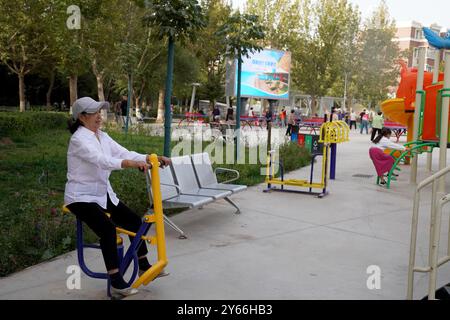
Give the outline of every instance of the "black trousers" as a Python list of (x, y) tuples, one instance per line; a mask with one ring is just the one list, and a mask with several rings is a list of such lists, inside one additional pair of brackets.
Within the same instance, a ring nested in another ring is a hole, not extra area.
[[(119, 261), (116, 240), (116, 226), (120, 227), (133, 232), (137, 232), (143, 222), (140, 217), (123, 203), (119, 201), (117, 207), (112, 203), (108, 194), (107, 205), (107, 211), (96, 203), (87, 203), (81, 202), (73, 203), (67, 206), (71, 212), (75, 214), (79, 219), (87, 224), (100, 239), (100, 244), (105, 264), (108, 271), (119, 268)], [(142, 242), (138, 250), (138, 258), (148, 253), (145, 242)], [(108, 212), (111, 216), (109, 219), (105, 213)]]
[(290, 136), (292, 131), (292, 124), (288, 124), (287, 129), (285, 134), (286, 136)]
[(353, 124), (356, 131), (357, 129), (356, 121), (352, 120), (350, 122), (350, 129), (351, 131)]
[(371, 137), (371, 141), (373, 141), (376, 136), (377, 132), (381, 133), (381, 129), (379, 128), (372, 128)]

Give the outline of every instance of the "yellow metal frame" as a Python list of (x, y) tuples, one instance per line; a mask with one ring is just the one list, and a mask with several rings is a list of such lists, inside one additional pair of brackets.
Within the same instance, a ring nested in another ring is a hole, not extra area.
[(134, 282), (132, 286), (133, 288), (137, 288), (142, 284), (146, 285), (157, 277), (167, 265), (168, 261), (166, 252), (165, 233), (163, 215), (162, 197), (161, 195), (159, 171), (159, 162), (155, 153), (150, 156), (151, 170), (150, 168), (152, 193), (153, 197), (154, 213), (149, 215), (144, 215), (144, 222), (149, 223), (154, 222), (156, 236), (149, 242), (153, 245), (156, 245), (158, 258), (157, 262)]
[(267, 157), (267, 166), (265, 183), (270, 184), (284, 185), (302, 187), (324, 189), (326, 188), (326, 173), (328, 150), (331, 143), (343, 143), (349, 141), (349, 137), (350, 129), (346, 122), (342, 121), (334, 121), (330, 122), (325, 122), (321, 125), (320, 130), (319, 142), (324, 144), (323, 149), (321, 183), (311, 183), (307, 180), (291, 179), (283, 180), (273, 177), (275, 176), (273, 163), (274, 159), (272, 159), (272, 152)]
[[(151, 177), (151, 185), (153, 197), (153, 201), (154, 209), (153, 214), (146, 214), (143, 218), (144, 223), (155, 223), (155, 236), (142, 236), (141, 239), (148, 242), (151, 245), (156, 245), (158, 259), (156, 263), (144, 273), (133, 283), (132, 287), (137, 288), (143, 284), (146, 285), (153, 280), (159, 275), (168, 263), (166, 251), (165, 234), (163, 215), (162, 199), (160, 187), (159, 168), (159, 162), (156, 155), (152, 154), (150, 157), (151, 169), (149, 169)], [(127, 230), (116, 226), (116, 232), (119, 234), (124, 234), (130, 236), (135, 237), (136, 233)], [(122, 244), (123, 241), (121, 236), (117, 235), (117, 245)], [(67, 207), (63, 206), (62, 211), (65, 213), (70, 213), (70, 211)], [(109, 217), (110, 217), (110, 213), (104, 213)]]
[(334, 121), (330, 122), (324, 122), (320, 129), (320, 133), (319, 142), (324, 143), (341, 143), (349, 141), (349, 137), (350, 129), (347, 124), (343, 121)]
[(274, 160), (270, 154), (267, 158), (267, 166), (265, 183), (268, 184), (284, 185), (300, 187), (311, 188), (323, 189), (326, 187), (325, 174), (327, 159), (329, 145), (324, 145), (323, 149), (322, 164), (322, 168), (321, 183), (311, 183), (307, 180), (303, 179), (304, 180), (298, 179), (286, 179), (282, 181), (281, 179), (275, 178), (274, 168), (275, 167), (271, 165)]

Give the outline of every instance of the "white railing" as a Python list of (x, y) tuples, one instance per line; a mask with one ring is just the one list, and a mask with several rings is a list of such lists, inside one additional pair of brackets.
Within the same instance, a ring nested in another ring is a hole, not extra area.
[[(436, 284), (437, 276), (437, 269), (450, 260), (450, 224), (449, 222), (447, 255), (438, 260), (438, 251), (440, 236), (442, 212), (443, 206), (450, 201), (450, 194), (445, 195), (438, 200), (438, 184), (440, 179), (444, 179), (446, 175), (450, 172), (450, 165), (422, 181), (417, 187), (415, 191), (414, 200), (412, 221), (408, 278), (407, 299), (413, 299), (414, 272), (430, 273), (429, 281), (428, 296), (429, 300), (435, 299)], [(416, 267), (415, 262), (417, 235), (420, 197), (420, 191), (432, 183), (430, 231), (428, 267)]]

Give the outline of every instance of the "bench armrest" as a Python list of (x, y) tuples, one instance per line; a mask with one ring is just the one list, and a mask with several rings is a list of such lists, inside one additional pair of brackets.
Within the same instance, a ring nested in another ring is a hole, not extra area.
[(238, 171), (233, 169), (223, 168), (219, 167), (214, 170), (215, 175), (217, 176), (217, 172), (220, 171), (227, 172), (231, 172), (236, 174), (236, 177), (232, 178), (223, 182), (221, 182), (225, 184), (236, 180), (239, 179), (240, 175)]
[(171, 187), (175, 187), (179, 196), (181, 194), (180, 187), (178, 185), (174, 184), (160, 183), (160, 185), (169, 186)]

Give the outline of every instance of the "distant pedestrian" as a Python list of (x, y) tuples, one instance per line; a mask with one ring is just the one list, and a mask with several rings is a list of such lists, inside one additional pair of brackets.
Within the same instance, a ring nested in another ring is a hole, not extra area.
[(234, 120), (233, 111), (234, 113), (233, 108), (231, 105), (229, 107), (228, 105), (226, 117), (226, 121), (233, 120)]
[(283, 110), (281, 110), (279, 115), (280, 119), (280, 126), (283, 127), (285, 126), (285, 121), (286, 113), (284, 108), (281, 109)]
[(356, 124), (357, 120), (357, 116), (356, 112), (352, 110), (350, 114), (350, 129), (351, 131), (353, 125), (355, 129), (356, 130), (357, 130), (357, 126)]
[(286, 136), (290, 136), (292, 132), (292, 127), (296, 124), (295, 121), (295, 111), (293, 110), (292, 109), (290, 115), (289, 113), (288, 122), (288, 126), (285, 134)]
[(364, 110), (360, 113), (361, 124), (360, 125), (360, 134), (363, 134), (363, 130), (365, 127), (366, 134), (368, 134), (369, 116), (369, 115), (366, 111), (366, 109), (362, 109)]
[(213, 121), (218, 122), (220, 122), (220, 110), (217, 105), (214, 108), (212, 113), (213, 117)]
[(123, 125), (122, 118), (121, 101), (119, 101), (115, 103), (114, 108), (115, 119), (117, 124), (119, 125), (121, 122)]
[(120, 105), (122, 118), (123, 122), (122, 122), (124, 127), (125, 126), (127, 119), (128, 100), (128, 99), (126, 95), (122, 96), (122, 100)]
[(381, 132), (382, 129), (384, 125), (384, 120), (382, 114), (382, 112), (378, 112), (378, 114), (374, 116), (373, 120), (372, 121), (372, 128), (371, 137), (371, 141), (373, 141), (377, 133)]

